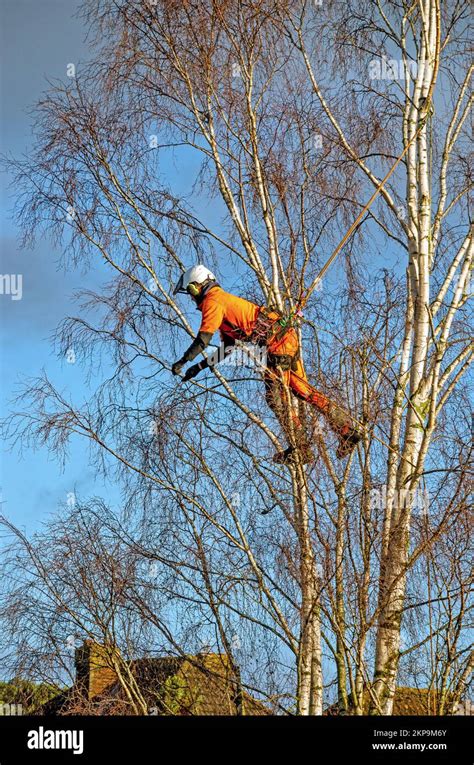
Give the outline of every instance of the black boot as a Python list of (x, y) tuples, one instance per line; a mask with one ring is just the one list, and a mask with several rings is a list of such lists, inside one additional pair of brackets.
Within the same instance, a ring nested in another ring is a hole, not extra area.
[[(295, 461), (295, 457), (297, 451), (296, 447), (290, 446), (283, 451), (276, 453), (273, 457), (273, 462), (277, 464), (287, 464)], [(305, 445), (306, 446), (300, 447), (298, 451), (303, 464), (308, 464), (314, 461), (314, 455), (309, 446)]]
[(340, 459), (342, 459), (349, 455), (357, 445), (362, 439), (362, 433), (355, 429), (351, 429), (346, 435), (342, 436), (336, 451), (336, 456)]

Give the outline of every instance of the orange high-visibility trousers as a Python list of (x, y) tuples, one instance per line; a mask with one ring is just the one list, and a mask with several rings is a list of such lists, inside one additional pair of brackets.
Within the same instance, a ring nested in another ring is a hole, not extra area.
[[(350, 418), (340, 407), (311, 385), (308, 380), (299, 356), (299, 347), (298, 338), (295, 330), (291, 328), (278, 341), (270, 341), (267, 349), (269, 356), (269, 369), (265, 376), (265, 383), (267, 394), (267, 402), (283, 424), (282, 413), (285, 408), (284, 403), (284, 393), (281, 389), (281, 385), (286, 385), (296, 397), (311, 404), (324, 415), (332, 429), (340, 436), (348, 433), (352, 425)], [(296, 412), (292, 412), (293, 425), (301, 432), (302, 426)], [(284, 364), (283, 370), (278, 362), (278, 356), (291, 358), (291, 366)]]

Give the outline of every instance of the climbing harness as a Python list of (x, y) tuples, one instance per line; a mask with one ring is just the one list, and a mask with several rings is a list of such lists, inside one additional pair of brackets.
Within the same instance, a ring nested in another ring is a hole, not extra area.
[(260, 306), (256, 321), (251, 334), (248, 340), (257, 345), (268, 345), (275, 337), (278, 331), (274, 328), (283, 320), (283, 314), (276, 308), (272, 306)]

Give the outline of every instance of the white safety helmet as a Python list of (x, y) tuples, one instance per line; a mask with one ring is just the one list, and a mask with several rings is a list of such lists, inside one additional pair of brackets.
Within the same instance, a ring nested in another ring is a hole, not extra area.
[(195, 283), (199, 284), (203, 284), (209, 280), (212, 281), (216, 281), (215, 275), (205, 266), (201, 264), (198, 264), (186, 270), (181, 276), (174, 289), (173, 295), (175, 295), (179, 292), (184, 292), (193, 295), (195, 298), (197, 293), (192, 287)]

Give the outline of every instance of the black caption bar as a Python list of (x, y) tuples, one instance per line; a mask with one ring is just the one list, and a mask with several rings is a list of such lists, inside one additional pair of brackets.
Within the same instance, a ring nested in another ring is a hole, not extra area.
[(79, 717), (2, 716), (0, 720), (0, 765), (17, 765), (24, 762), (48, 762), (103, 763), (115, 758), (139, 757), (141, 762), (153, 754), (153, 761), (168, 760), (173, 751), (180, 762), (187, 755), (222, 759), (238, 755), (269, 758), (284, 748), (292, 754), (292, 762), (299, 751), (311, 754), (311, 762), (321, 762), (321, 755), (360, 757), (365, 761), (434, 763), (443, 761), (461, 765), (474, 761), (468, 743), (472, 741), (473, 717), (298, 717)]

